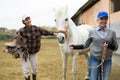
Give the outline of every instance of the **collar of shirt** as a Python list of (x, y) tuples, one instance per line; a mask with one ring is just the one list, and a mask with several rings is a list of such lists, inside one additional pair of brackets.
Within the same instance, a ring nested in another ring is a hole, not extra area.
[(96, 31), (102, 31), (107, 32), (108, 31), (107, 27), (106, 27), (102, 29), (98, 26), (96, 29)]
[(102, 29), (98, 26), (96, 29), (97, 33), (101, 38), (105, 38), (107, 36), (108, 32), (108, 31), (107, 27), (106, 27)]
[(25, 28), (29, 28), (28, 29), (32, 27), (32, 25), (30, 26), (26, 26), (25, 24)]

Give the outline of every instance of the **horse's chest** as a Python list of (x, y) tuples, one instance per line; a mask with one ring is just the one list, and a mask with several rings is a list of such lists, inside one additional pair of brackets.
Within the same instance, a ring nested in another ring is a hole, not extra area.
[(60, 47), (63, 53), (68, 54), (68, 53), (72, 53), (72, 51), (69, 47), (69, 46), (65, 44), (66, 45), (60, 45)]

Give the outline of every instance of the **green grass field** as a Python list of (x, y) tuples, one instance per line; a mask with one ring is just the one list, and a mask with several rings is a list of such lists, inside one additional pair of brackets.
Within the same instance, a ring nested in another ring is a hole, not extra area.
[[(60, 52), (59, 47), (57, 43), (57, 40), (55, 39), (42, 39), (42, 44), (40, 52), (38, 52), (38, 73), (37, 80), (61, 80), (62, 74), (62, 61)], [(0, 80), (24, 80), (24, 77), (22, 71), (21, 63), (20, 59), (14, 59), (10, 54), (4, 53), (3, 52), (4, 45), (5, 41), (0, 41)], [(83, 80), (84, 78), (87, 67), (84, 65), (79, 64), (79, 60), (77, 66), (77, 80)], [(120, 67), (118, 67), (115, 65), (114, 65), (111, 72), (110, 80), (120, 80)], [(67, 76), (67, 80), (73, 80), (72, 77), (72, 59), (73, 58), (69, 57), (68, 65)], [(82, 61), (82, 58), (81, 59)]]

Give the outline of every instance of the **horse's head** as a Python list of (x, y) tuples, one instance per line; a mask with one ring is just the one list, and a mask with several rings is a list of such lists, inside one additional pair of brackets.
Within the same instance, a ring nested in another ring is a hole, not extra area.
[(10, 54), (14, 55), (18, 53), (21, 53), (24, 48), (27, 48), (26, 39), (22, 37), (19, 35), (17, 35), (12, 42), (6, 43), (5, 44), (4, 52), (10, 53)]
[(55, 16), (54, 16), (57, 30), (58, 36), (57, 34), (57, 38), (59, 42), (59, 43), (63, 44), (65, 41), (66, 36), (67, 38), (68, 24), (68, 20), (69, 20), (67, 12), (67, 7), (61, 7), (57, 8), (54, 8), (54, 10)]

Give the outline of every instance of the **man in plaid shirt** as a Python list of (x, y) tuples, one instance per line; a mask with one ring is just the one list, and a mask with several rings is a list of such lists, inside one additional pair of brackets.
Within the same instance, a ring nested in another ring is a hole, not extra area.
[(55, 33), (48, 31), (36, 26), (31, 24), (31, 21), (30, 16), (23, 16), (22, 19), (22, 21), (25, 26), (26, 27), (24, 27), (19, 30), (19, 34), (26, 39), (27, 47), (27, 48), (29, 51), (29, 55), (27, 59), (27, 61), (25, 61), (24, 57), (23, 59), (23, 54), (20, 54), (20, 59), (21, 57), (23, 71), (25, 78), (25, 80), (30, 80), (29, 63), (30, 62), (32, 69), (32, 79), (35, 80), (36, 80), (37, 70), (38, 69), (37, 62), (37, 55), (36, 53), (40, 50), (41, 42), (40, 44), (41, 40), (41, 35), (47, 36), (49, 35), (53, 36)]

